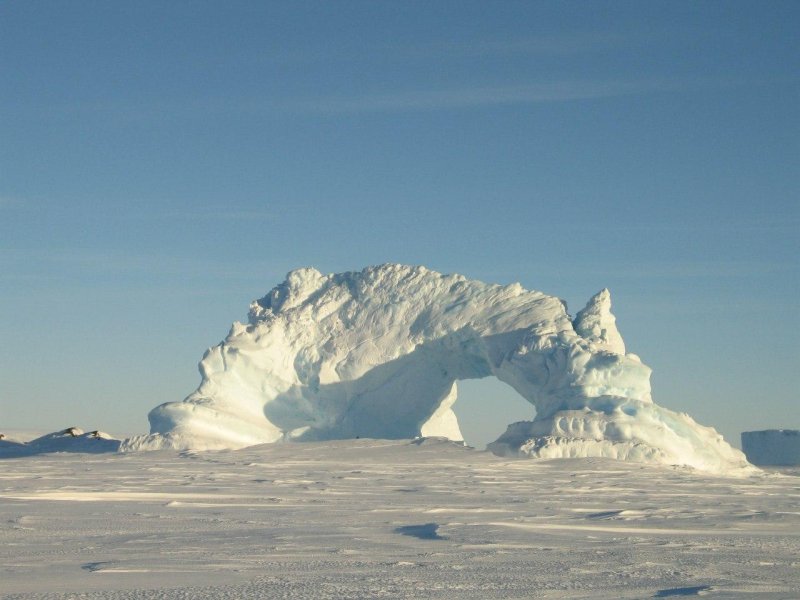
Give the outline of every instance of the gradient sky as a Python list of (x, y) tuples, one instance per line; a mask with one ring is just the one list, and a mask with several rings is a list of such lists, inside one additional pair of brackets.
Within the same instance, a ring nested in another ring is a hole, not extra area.
[[(800, 201), (800, 2), (286, 2), (56, 2), (5, 0), (0, 8), (0, 428), (51, 430), (73, 425), (123, 434), (146, 431), (149, 408), (185, 397), (200, 383), (195, 365), (210, 346), (290, 269), (308, 265), (333, 273), (386, 262), (412, 263), (492, 282), (522, 284), (566, 299), (573, 315), (596, 290), (609, 286), (626, 345), (653, 368), (653, 399), (715, 427), (735, 444), (742, 429), (800, 428), (800, 305)], [(484, 415), (520, 409), (501, 384), (467, 382), (460, 416), (475, 437), (493, 437), (504, 428)], [(498, 407), (480, 412), (478, 399), (496, 396)]]

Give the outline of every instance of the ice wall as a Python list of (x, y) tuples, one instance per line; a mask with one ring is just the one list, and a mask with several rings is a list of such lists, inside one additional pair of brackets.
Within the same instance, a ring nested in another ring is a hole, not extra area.
[(309, 268), (290, 272), (285, 281), (251, 306), (248, 324), (234, 323), (226, 340), (207, 351), (200, 364), (202, 383), (185, 401), (163, 404), (150, 412), (151, 436), (126, 441), (125, 449), (154, 447), (231, 448), (282, 440), (311, 440), (360, 437), (401, 438), (437, 435), (456, 440), (462, 439), (452, 405), (457, 401), (456, 380), (494, 376), (510, 385), (536, 408), (535, 421), (514, 425), (491, 447), (495, 453), (525, 456), (600, 456), (683, 465), (719, 472), (747, 468), (743, 454), (729, 446), (713, 429), (699, 426), (691, 418), (652, 404), (648, 369), (635, 354), (627, 353), (613, 316), (609, 291), (601, 290), (573, 320), (560, 299), (513, 284), (506, 286), (487, 284), (457, 275), (445, 275), (420, 267), (385, 265), (356, 272), (326, 275)]
[(745, 432), (741, 433), (742, 448), (749, 461), (754, 464), (759, 465), (791, 466), (800, 465), (800, 430), (764, 430)]

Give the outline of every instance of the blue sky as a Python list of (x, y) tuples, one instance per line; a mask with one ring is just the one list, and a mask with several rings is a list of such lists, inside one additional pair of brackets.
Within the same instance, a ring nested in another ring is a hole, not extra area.
[[(146, 431), (149, 408), (188, 395), (200, 381), (195, 367), (205, 348), (224, 338), (231, 321), (244, 318), (249, 301), (264, 294), (292, 268), (311, 265), (330, 273), (386, 262), (412, 263), (502, 284), (514, 281), (565, 298), (574, 313), (598, 289), (608, 286), (626, 344), (652, 367), (655, 401), (689, 413), (737, 443), (740, 430), (800, 426), (798, 353), (800, 121), (800, 6), (795, 2), (558, 2), (295, 2), (77, 2), (5, 1), (0, 8), (0, 428), (52, 429), (74, 425), (123, 433)], [(499, 426), (481, 423), (475, 395), (501, 392), (484, 381), (462, 401), (477, 431)]]

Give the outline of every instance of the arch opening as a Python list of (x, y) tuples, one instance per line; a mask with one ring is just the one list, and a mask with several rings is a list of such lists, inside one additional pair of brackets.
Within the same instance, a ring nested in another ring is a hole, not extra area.
[(509, 424), (520, 421), (532, 421), (536, 414), (535, 407), (510, 386), (493, 376), (474, 379), (461, 379), (457, 381), (457, 398), (452, 408), (465, 441), (468, 445), (483, 451), (487, 444), (494, 441), (505, 432)]

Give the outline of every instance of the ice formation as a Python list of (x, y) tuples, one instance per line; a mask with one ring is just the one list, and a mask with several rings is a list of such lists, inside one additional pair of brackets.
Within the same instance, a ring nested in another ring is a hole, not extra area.
[(95, 453), (115, 452), (120, 448), (120, 441), (101, 431), (84, 432), (81, 428), (70, 427), (63, 430), (51, 433), (26, 442), (4, 439), (6, 436), (0, 436), (0, 458), (8, 458), (58, 452)]
[(800, 465), (800, 430), (770, 430), (743, 432), (741, 436), (742, 448), (749, 461), (757, 465), (764, 465), (789, 466)]
[(453, 405), (457, 398), (457, 380), (493, 376), (510, 385), (536, 408), (535, 420), (514, 424), (489, 448), (497, 454), (536, 457), (580, 457), (597, 456), (689, 466), (718, 473), (748, 467), (744, 455), (727, 444), (715, 430), (652, 403), (649, 379), (651, 371), (636, 355), (627, 352), (612, 315), (609, 290), (600, 291), (572, 320), (562, 300), (515, 284), (505, 286), (487, 284), (457, 275), (444, 275), (424, 268), (390, 264), (348, 273), (325, 275), (312, 268), (294, 270), (283, 283), (251, 305), (248, 324), (234, 323), (226, 340), (207, 351), (200, 364), (202, 383), (185, 401), (160, 405), (150, 412), (151, 435), (124, 441), (123, 450), (168, 447), (204, 449), (233, 448), (282, 440), (319, 440), (363, 437), (396, 439), (430, 435), (462, 440)]

